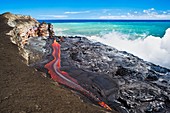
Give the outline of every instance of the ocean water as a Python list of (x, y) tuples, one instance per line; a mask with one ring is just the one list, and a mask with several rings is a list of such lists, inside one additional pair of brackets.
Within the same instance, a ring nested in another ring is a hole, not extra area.
[(46, 20), (46, 22), (49, 22), (53, 24), (56, 35), (67, 36), (83, 36), (93, 41), (100, 42), (107, 45), (117, 48), (117, 49), (122, 51), (126, 51), (135, 55), (145, 60), (170, 69), (170, 20), (118, 20)]

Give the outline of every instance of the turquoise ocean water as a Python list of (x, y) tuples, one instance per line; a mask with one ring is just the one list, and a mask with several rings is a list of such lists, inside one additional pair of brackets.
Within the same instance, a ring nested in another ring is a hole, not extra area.
[(90, 40), (103, 43), (110, 46), (117, 48), (117, 49), (122, 51), (126, 51), (135, 55), (145, 60), (165, 67), (170, 68), (170, 28), (170, 21), (168, 20), (148, 20), (150, 21), (142, 20), (110, 20), (46, 20), (46, 22), (49, 22), (53, 24), (56, 35), (65, 36), (82, 36), (86, 37)]

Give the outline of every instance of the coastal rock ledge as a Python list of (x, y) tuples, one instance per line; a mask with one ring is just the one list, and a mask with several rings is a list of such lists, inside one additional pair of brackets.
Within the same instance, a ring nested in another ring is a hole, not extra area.
[(23, 38), (18, 35), (18, 29), (21, 28), (24, 36), (29, 28), (33, 27), (40, 23), (31, 17), (29, 16), (23, 16), (13, 15), (9, 13), (2, 15), (8, 19), (8, 24), (14, 29), (8, 33), (11, 37), (11, 42), (18, 45), (19, 50), (21, 55), (25, 58), (27, 64), (39, 70), (47, 73), (47, 68), (43, 67), (53, 59), (52, 53), (53, 51), (51, 44), (56, 40), (60, 42), (61, 48), (61, 70), (66, 72), (72, 77), (77, 80), (79, 85), (91, 92), (97, 97), (99, 98), (112, 108), (121, 113), (170, 113), (170, 69), (165, 68), (145, 61), (131, 54), (124, 51), (119, 51), (115, 48), (98, 43), (89, 41), (86, 37), (63, 37), (64, 41), (60, 41), (60, 36), (55, 36), (52, 38), (48, 38), (48, 36), (36, 37), (30, 37), (27, 44), (22, 44)]

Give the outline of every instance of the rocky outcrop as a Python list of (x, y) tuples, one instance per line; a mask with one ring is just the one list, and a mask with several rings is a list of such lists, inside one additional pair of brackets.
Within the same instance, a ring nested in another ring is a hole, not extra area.
[(30, 16), (18, 15), (13, 14), (9, 13), (5, 13), (0, 16), (2, 16), (8, 19), (8, 20), (7, 24), (13, 28), (13, 29), (7, 34), (11, 36), (10, 41), (11, 39), (11, 42), (17, 45), (20, 53), (23, 58), (25, 59), (25, 63), (29, 65), (30, 64), (34, 62), (36, 62), (41, 59), (42, 59), (42, 54), (44, 53), (44, 49), (42, 48), (46, 45), (44, 44), (47, 42), (42, 40), (49, 38), (48, 25), (47, 23), (40, 23), (36, 20)]
[(11, 39), (12, 43), (16, 44), (20, 47), (21, 46), (23, 46), (25, 39), (26, 41), (28, 37), (27, 36), (27, 32), (35, 26), (38, 26), (39, 24), (39, 22), (31, 17), (30, 16), (16, 15), (9, 13), (5, 13), (0, 16), (3, 16), (8, 19), (8, 25), (12, 27), (13, 27), (13, 31), (12, 29), (9, 33), (10, 36), (11, 34)]

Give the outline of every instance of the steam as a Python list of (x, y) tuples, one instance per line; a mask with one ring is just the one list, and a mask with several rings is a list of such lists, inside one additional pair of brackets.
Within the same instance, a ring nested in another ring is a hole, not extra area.
[(94, 41), (97, 41), (110, 46), (117, 48), (117, 49), (122, 51), (126, 51), (135, 55), (145, 60), (156, 64), (170, 69), (170, 29), (169, 27), (166, 31), (165, 35), (162, 37), (148, 36), (144, 39), (128, 40), (129, 37), (128, 37), (124, 34), (117, 32), (114, 31), (108, 34), (106, 34), (100, 37), (96, 36), (91, 36), (87, 38)]

